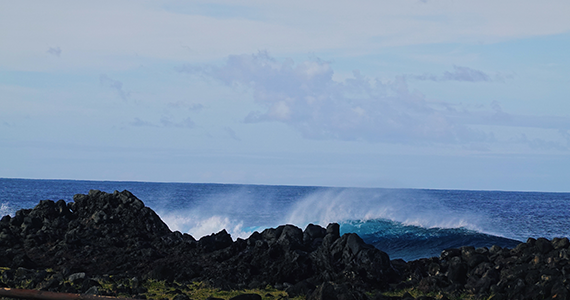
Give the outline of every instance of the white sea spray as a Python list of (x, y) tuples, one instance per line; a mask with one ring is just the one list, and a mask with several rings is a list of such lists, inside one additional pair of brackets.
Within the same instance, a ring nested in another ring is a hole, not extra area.
[(385, 219), (401, 223), (405, 225), (411, 225), (429, 228), (465, 228), (478, 231), (482, 217), (472, 213), (459, 213), (448, 208), (436, 199), (428, 197), (417, 190), (413, 192), (398, 190), (331, 188), (313, 193), (295, 203), (288, 215), (287, 222), (301, 226), (311, 223), (315, 223), (325, 226), (329, 223), (333, 222), (362, 221), (380, 219)]
[(15, 212), (14, 210), (8, 202), (4, 202), (0, 204), (0, 217), (7, 215), (9, 215), (13, 216)]

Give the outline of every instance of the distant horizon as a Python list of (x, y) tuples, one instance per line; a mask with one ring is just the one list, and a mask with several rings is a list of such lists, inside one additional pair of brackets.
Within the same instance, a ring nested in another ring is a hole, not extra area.
[(4, 179), (11, 180), (32, 180), (55, 181), (70, 181), (93, 182), (141, 183), (180, 184), (201, 184), (224, 185), (234, 185), (257, 186), (274, 186), (297, 187), (337, 188), (344, 189), (392, 189), (396, 190), (400, 189), (405, 190), (426, 190), (443, 191), (447, 190), (452, 191), (491, 192), (509, 192), (532, 193), (542, 193), (565, 194), (570, 193), (570, 191), (551, 191), (529, 190), (512, 190), (490, 189), (474, 189), (452, 188), (434, 188), (412, 187), (392, 187), (370, 186), (335, 186), (303, 184), (283, 184), (261, 183), (256, 183), (208, 182), (167, 181), (132, 180), (108, 180), (86, 179), (45, 178), (22, 178), (0, 177), (0, 180)]

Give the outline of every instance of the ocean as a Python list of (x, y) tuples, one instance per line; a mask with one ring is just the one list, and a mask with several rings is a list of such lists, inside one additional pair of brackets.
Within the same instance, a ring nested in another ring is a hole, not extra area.
[(0, 178), (0, 215), (13, 215), (18, 209), (34, 207), (42, 199), (72, 201), (74, 194), (86, 194), (91, 188), (108, 192), (129, 190), (157, 213), (171, 229), (192, 234), (196, 239), (226, 229), (234, 239), (247, 237), (253, 232), (285, 224), (293, 224), (303, 229), (310, 223), (325, 226), (333, 221), (341, 225), (341, 233), (356, 232), (367, 242), (388, 253), (391, 259), (401, 258), (407, 261), (427, 257), (438, 256), (442, 250), (467, 245), (478, 247), (497, 245), (504, 247), (513, 247), (531, 237), (570, 237), (570, 193), (409, 189), (359, 188), (225, 184), (55, 180), (11, 179)]

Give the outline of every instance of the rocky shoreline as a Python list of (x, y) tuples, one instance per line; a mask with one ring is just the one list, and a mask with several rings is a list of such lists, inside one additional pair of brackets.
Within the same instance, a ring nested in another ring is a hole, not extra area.
[[(14, 217), (4, 216), (0, 221), (0, 286), (66, 292), (111, 295), (127, 295), (138, 298), (190, 299), (192, 286), (200, 285), (226, 291), (267, 290), (284, 291), (281, 296), (267, 292), (251, 299), (273, 299), (282, 298), (342, 300), (347, 299), (415, 299), (444, 299), (566, 299), (570, 297), (570, 241), (566, 238), (549, 240), (542, 238), (529, 240), (512, 249), (498, 247), (482, 248), (465, 247), (443, 251), (440, 256), (412, 261), (390, 260), (387, 254), (366, 243), (356, 234), (339, 235), (339, 224), (330, 224), (325, 228), (310, 224), (304, 230), (289, 224), (253, 233), (249, 238), (233, 240), (225, 230), (198, 240), (189, 235), (171, 231), (158, 215), (128, 191), (109, 193), (93, 190), (86, 195), (76, 194), (73, 202), (42, 200), (35, 208), (18, 210)], [(173, 293), (161, 295), (149, 293), (149, 283), (161, 282), (172, 288)]]

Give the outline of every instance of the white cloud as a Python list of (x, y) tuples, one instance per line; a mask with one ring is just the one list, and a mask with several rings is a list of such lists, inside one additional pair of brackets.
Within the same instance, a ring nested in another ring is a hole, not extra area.
[[(570, 118), (566, 117), (514, 115), (504, 111), (498, 101), (492, 101), (490, 105), (477, 108), (440, 101), (428, 101), (422, 93), (408, 89), (405, 75), (388, 82), (367, 78), (355, 71), (352, 78), (341, 81), (333, 79), (334, 72), (330, 63), (317, 58), (297, 63), (290, 59), (280, 62), (264, 51), (251, 55), (231, 55), (222, 66), (189, 64), (179, 67), (178, 71), (216, 79), (229, 86), (245, 87), (251, 89), (254, 99), (261, 109), (250, 112), (244, 119), (245, 123), (278, 122), (286, 124), (298, 131), (306, 138), (313, 139), (357, 140), (406, 144), (433, 143), (466, 145), (470, 149), (489, 149), (489, 145), (498, 141), (493, 130), (508, 127), (524, 129), (531, 128), (546, 130), (570, 130)], [(446, 72), (437, 80), (482, 81), (493, 80), (486, 73), (466, 67), (457, 67), (451, 72)], [(532, 145), (526, 141), (518, 141), (536, 148), (565, 150), (558, 133), (555, 141), (537, 140)]]
[(204, 75), (217, 79), (228, 85), (237, 85), (249, 87), (253, 90), (255, 101), (265, 110), (252, 112), (244, 118), (246, 123), (273, 121), (285, 123), (302, 133), (306, 138), (319, 139), (359, 140), (404, 143), (431, 142), (456, 143), (490, 140), (490, 136), (482, 132), (477, 132), (452, 119), (455, 113), (447, 109), (445, 105), (429, 103), (421, 93), (409, 91), (404, 78), (398, 78), (392, 82), (383, 82), (366, 78), (355, 71), (354, 77), (342, 82), (333, 80), (333, 70), (328, 62), (316, 59), (296, 64), (291, 60), (280, 63), (266, 52), (261, 52), (253, 55), (231, 55), (224, 66), (219, 67), (210, 65), (184, 65), (178, 71)]

